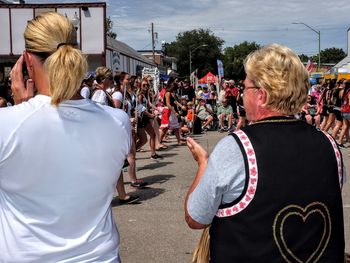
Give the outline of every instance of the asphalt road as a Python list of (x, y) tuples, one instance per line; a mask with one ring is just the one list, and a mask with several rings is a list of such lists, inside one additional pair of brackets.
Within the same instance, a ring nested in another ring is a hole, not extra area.
[[(169, 143), (170, 147), (166, 150), (159, 152), (164, 158), (158, 161), (150, 160), (150, 151), (137, 153), (137, 176), (143, 179), (149, 183), (148, 188), (135, 190), (130, 188), (128, 184), (129, 179), (127, 173), (123, 173), (126, 183), (126, 190), (131, 194), (136, 194), (140, 196), (139, 202), (127, 205), (117, 205), (113, 206), (113, 213), (121, 236), (120, 253), (123, 263), (184, 263), (189, 262), (192, 253), (199, 239), (201, 231), (189, 229), (184, 219), (184, 198), (196, 171), (196, 165), (189, 151), (186, 146), (175, 146), (175, 138), (170, 138)], [(343, 187), (343, 199), (346, 241), (346, 251), (350, 253), (350, 181)], [(210, 152), (218, 141), (226, 135), (215, 132), (209, 132), (204, 135), (198, 135), (194, 137)], [(350, 148), (342, 150), (343, 158), (346, 165), (350, 180)]]

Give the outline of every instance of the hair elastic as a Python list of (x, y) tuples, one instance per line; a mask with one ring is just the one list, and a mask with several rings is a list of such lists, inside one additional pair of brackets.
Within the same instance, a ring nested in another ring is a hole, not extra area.
[(77, 44), (73, 43), (60, 43), (58, 44), (56, 49), (58, 50), (59, 48), (60, 47), (64, 45), (69, 45), (74, 46)]

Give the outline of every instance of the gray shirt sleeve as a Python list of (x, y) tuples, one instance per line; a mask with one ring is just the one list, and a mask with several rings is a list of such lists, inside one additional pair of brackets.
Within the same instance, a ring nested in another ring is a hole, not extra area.
[(231, 136), (227, 136), (220, 141), (215, 147), (209, 158), (207, 167), (204, 174), (196, 188), (190, 195), (188, 201), (188, 212), (192, 219), (202, 224), (210, 224), (212, 221), (218, 209), (221, 204), (230, 203), (239, 197), (244, 189), (245, 181), (245, 166), (243, 156), (239, 147), (235, 139)]

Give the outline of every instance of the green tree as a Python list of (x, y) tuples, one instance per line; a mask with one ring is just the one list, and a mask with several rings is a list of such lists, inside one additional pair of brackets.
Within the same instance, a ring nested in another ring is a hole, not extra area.
[[(323, 50), (321, 50), (320, 55), (321, 55), (320, 57), (321, 63), (337, 63), (347, 56), (343, 50), (343, 49), (333, 47), (331, 48), (327, 48)], [(316, 62), (318, 61), (318, 55), (314, 55), (312, 59)]]
[(106, 20), (106, 26), (107, 24), (106, 32), (107, 36), (112, 37), (110, 38), (116, 39), (117, 35), (114, 31), (113, 33), (112, 27), (113, 29), (113, 21), (109, 18), (111, 17), (107, 17)]
[(302, 62), (308, 62), (309, 58), (310, 59), (307, 55), (303, 54), (300, 54), (299, 57)]
[[(200, 77), (205, 75), (210, 70), (213, 74), (217, 74), (217, 64), (216, 60), (222, 58), (221, 52), (224, 41), (218, 37), (217, 37), (208, 29), (196, 29), (194, 30), (182, 32), (178, 34), (175, 41), (167, 44), (167, 53), (169, 56), (173, 56), (177, 58), (177, 64), (178, 72), (180, 76), (189, 76), (190, 66), (190, 60), (189, 56), (190, 50), (193, 51), (191, 55), (192, 61), (192, 71), (198, 68), (198, 76)], [(202, 45), (208, 45), (197, 49), (196, 48)]]
[(244, 60), (248, 54), (256, 50), (261, 46), (256, 43), (257, 42), (248, 42), (246, 41), (232, 47), (228, 47), (224, 49), (224, 68), (225, 78), (229, 78), (237, 80), (239, 79), (240, 80), (244, 79), (245, 75), (244, 68), (243, 64)]

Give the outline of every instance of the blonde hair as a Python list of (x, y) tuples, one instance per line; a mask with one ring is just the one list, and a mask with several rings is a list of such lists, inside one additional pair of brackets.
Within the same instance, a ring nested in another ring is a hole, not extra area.
[(100, 84), (104, 79), (109, 78), (113, 80), (113, 75), (112, 71), (108, 68), (103, 66), (99, 66), (101, 67), (96, 68), (95, 72), (95, 76), (96, 82)]
[[(140, 82), (140, 86), (138, 90), (137, 91), (137, 95), (139, 95), (143, 93), (142, 87), (142, 83), (145, 82), (150, 85), (150, 83), (147, 76), (146, 76), (142, 78)], [(150, 89), (150, 86), (149, 87)]]
[(203, 230), (201, 237), (193, 254), (190, 263), (208, 263), (210, 259), (210, 236), (209, 231), (210, 227), (208, 227)]
[(281, 113), (289, 115), (298, 113), (306, 102), (309, 85), (309, 75), (299, 58), (292, 50), (287, 47), (277, 44), (271, 44), (253, 52), (247, 56), (244, 62), (245, 71), (248, 79), (252, 81), (256, 87), (263, 88), (267, 91), (267, 100), (265, 105)]
[(81, 83), (87, 71), (87, 62), (81, 51), (75, 48), (77, 44), (77, 36), (75, 28), (68, 18), (60, 14), (53, 12), (48, 12), (41, 14), (34, 19), (28, 22), (27, 26), (24, 33), (25, 45), (26, 51), (39, 56), (44, 62), (44, 67), (49, 79), (49, 90), (51, 97), (51, 104), (56, 105), (65, 100), (69, 100), (79, 91)]

